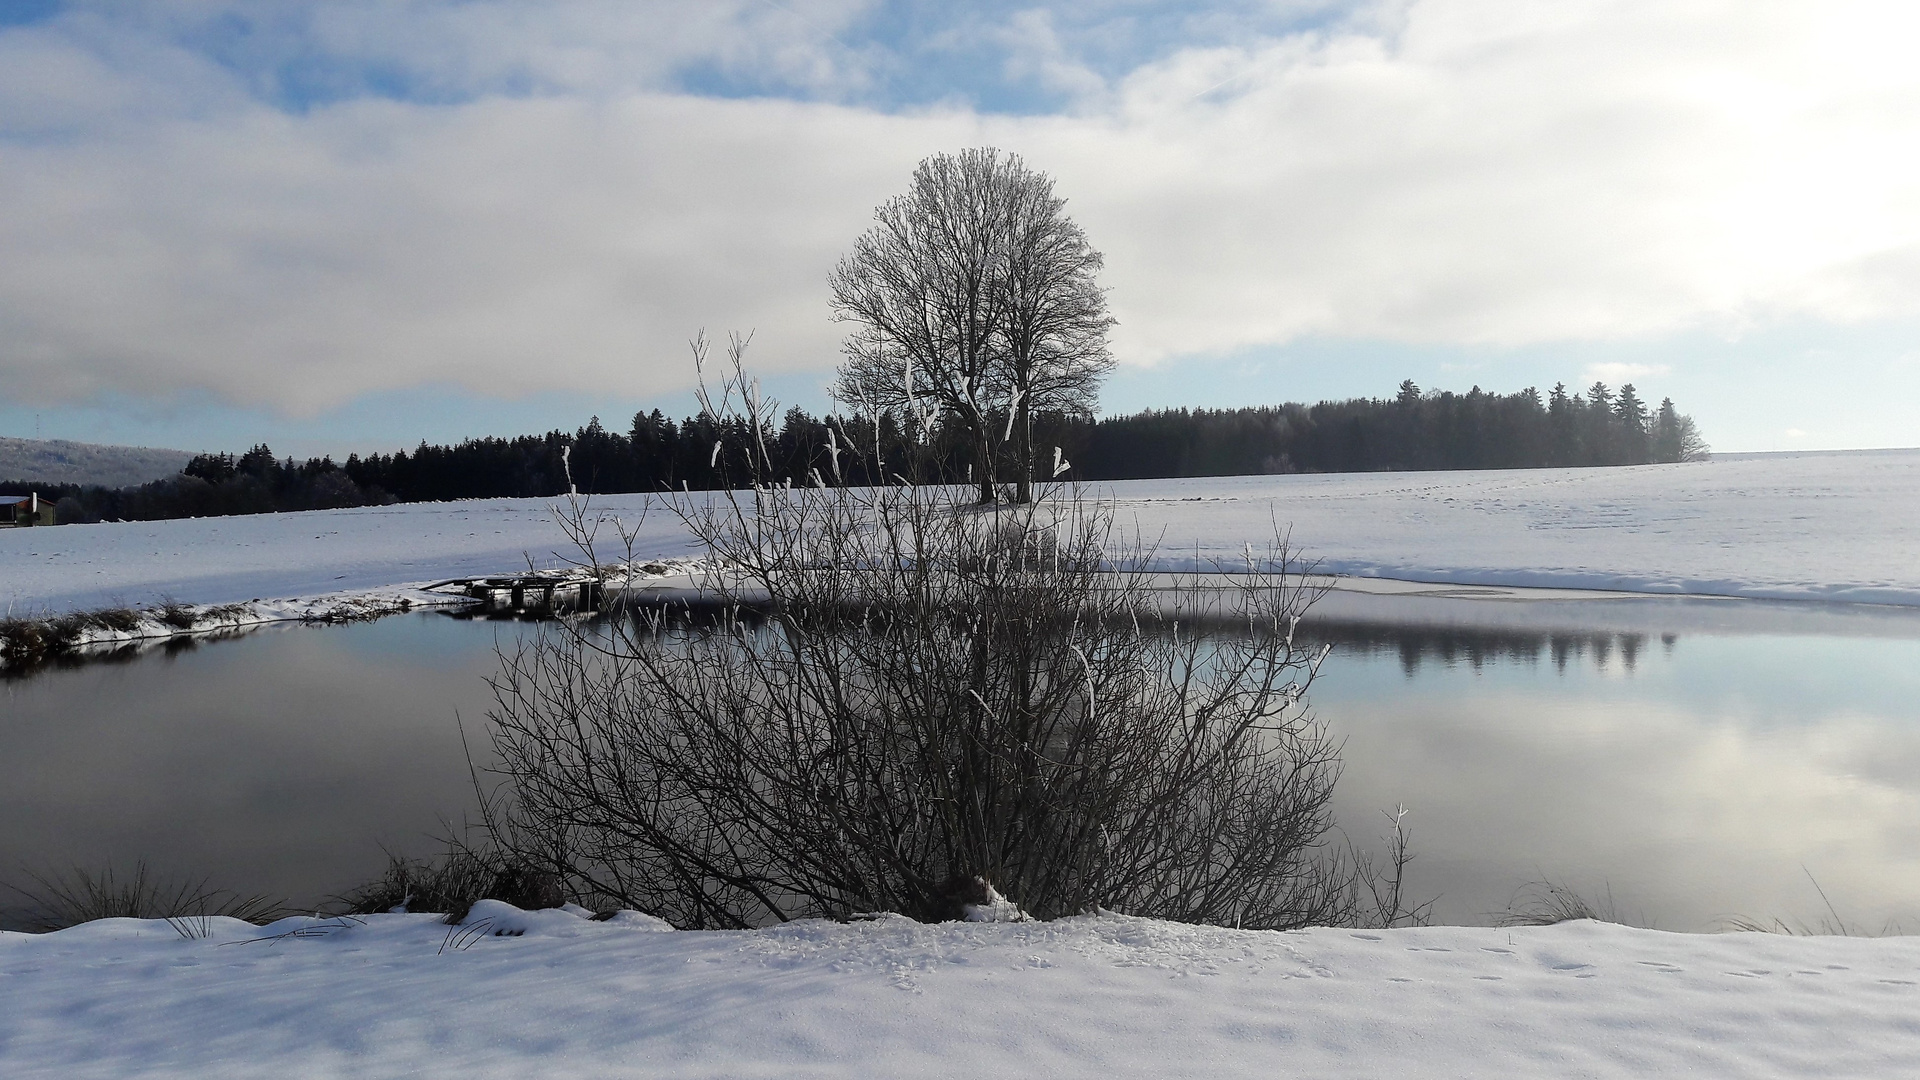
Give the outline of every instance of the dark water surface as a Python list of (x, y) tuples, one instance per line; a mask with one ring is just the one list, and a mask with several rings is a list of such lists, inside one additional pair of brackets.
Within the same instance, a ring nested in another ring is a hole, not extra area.
[[(1736, 633), (1721, 630), (1569, 632), (1323, 624), (1336, 648), (1312, 694), (1315, 712), (1347, 745), (1336, 801), (1344, 829), (1362, 843), (1382, 831), (1381, 809), (1407, 805), (1417, 857), (1409, 882), (1444, 922), (1492, 922), (1526, 882), (1547, 879), (1576, 889), (1625, 918), (1673, 929), (1712, 929), (1731, 916), (1833, 922), (1817, 883), (1849, 926), (1877, 931), (1890, 919), (1920, 929), (1920, 621), (1879, 613), (1858, 620), (1831, 613), (1820, 633), (1768, 630), (1765, 619)], [(0, 683), (0, 879), (145, 861), (157, 872), (314, 905), (380, 873), (386, 850), (423, 857), (476, 806), (456, 715), (482, 753), (496, 643), (509, 646), (528, 626), (422, 614), (341, 627), (288, 627), (117, 664), (93, 664)]]
[(496, 632), (510, 645), (519, 624), (460, 621), (426, 613), (346, 626), (281, 626), (171, 654), (150, 654), (128, 662), (95, 663), (0, 683), (0, 881), (20, 883), (25, 869), (40, 873), (111, 866), (123, 874), (141, 859), (156, 873), (313, 905), (380, 874), (384, 847), (408, 855), (433, 855), (443, 819), (457, 826), (476, 804), (456, 715), (483, 744)]

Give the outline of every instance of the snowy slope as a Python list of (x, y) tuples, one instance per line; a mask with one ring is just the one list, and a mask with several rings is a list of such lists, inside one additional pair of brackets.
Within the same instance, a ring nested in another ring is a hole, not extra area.
[(100, 485), (113, 488), (133, 486), (178, 475), (194, 456), (191, 452), (167, 449), (94, 444), (64, 440), (34, 440), (0, 436), (0, 480), (52, 484)]
[[(1166, 568), (1237, 558), (1248, 542), (1259, 548), (1289, 525), (1294, 546), (1331, 573), (1466, 584), (1543, 586), (1920, 605), (1920, 450), (1762, 456), (1691, 464), (1612, 469), (1325, 475), (1118, 482), (1094, 489), (1114, 500), (1121, 525), (1156, 543)], [(552, 517), (553, 500), (483, 500), (227, 518), (0, 531), (0, 614), (72, 610), (173, 599), (207, 604), (383, 588), (464, 574), (497, 573), (554, 563), (568, 548)], [(684, 531), (657, 507), (644, 519), (638, 555), (671, 557), (691, 554)], [(644, 495), (596, 499), (594, 504), (633, 523), (650, 502)]]
[[(0, 933), (0, 1073), (13, 1078), (339, 1076), (506, 1077), (995, 1076), (1411, 1077), (1884, 1077), (1920, 1075), (1920, 940), (1669, 934), (1587, 922), (1511, 930), (1455, 927), (1389, 931), (1242, 932), (1099, 915), (1042, 924), (802, 923), (759, 932), (671, 932), (638, 915), (598, 924), (558, 911), (528, 913), (485, 901), (469, 920), (522, 936), (458, 938), (427, 915), (374, 916), (359, 926), (290, 919), (265, 929), (215, 919), (208, 940), (181, 939), (165, 922), (104, 921), (41, 937)], [(316, 936), (269, 939), (303, 927)]]
[(1112, 484), (1122, 512), (1136, 514), (1144, 535), (1163, 536), (1169, 556), (1200, 541), (1202, 556), (1232, 556), (1244, 539), (1259, 545), (1277, 523), (1291, 524), (1293, 541), (1326, 572), (1464, 584), (1557, 587), (1920, 605), (1920, 450), (1751, 456), (1709, 462), (1627, 468), (1249, 477)]
[[(554, 500), (471, 500), (250, 516), (0, 530), (0, 611), (19, 614), (153, 603), (167, 597), (194, 604), (221, 604), (261, 598), (304, 597), (423, 583), (454, 576), (524, 571), (531, 560), (543, 568), (557, 565), (564, 554), (576, 559), (554, 517)], [(661, 513), (646, 515), (644, 495), (607, 499), (611, 510), (633, 520), (647, 519), (646, 555), (687, 554), (687, 537)]]

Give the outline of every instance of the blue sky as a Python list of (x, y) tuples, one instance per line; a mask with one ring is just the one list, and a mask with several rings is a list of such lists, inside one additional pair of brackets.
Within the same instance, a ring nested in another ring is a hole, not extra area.
[(1920, 78), (1899, 45), (1920, 29), (1907, 6), (1885, 3), (1394, 0), (1378, 3), (871, 3), (855, 0), (233, 3), (0, 3), (0, 433), (228, 450), (263, 440), (288, 453), (336, 453), (627, 419), (638, 408), (691, 412), (689, 336), (752, 329), (751, 360), (782, 399), (820, 409), (842, 329), (827, 320), (825, 273), (921, 157), (970, 145), (999, 144), (1049, 172), (1106, 259), (1119, 365), (1103, 399), (1108, 411), (1389, 395), (1401, 379), (1457, 390), (1632, 381), (1653, 399), (1670, 394), (1722, 451), (1920, 445), (1909, 403), (1920, 396)]

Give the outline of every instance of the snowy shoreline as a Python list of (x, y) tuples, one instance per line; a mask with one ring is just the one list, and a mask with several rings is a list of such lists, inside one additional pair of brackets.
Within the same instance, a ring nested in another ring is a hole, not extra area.
[[(1334, 576), (1477, 588), (1540, 588), (1920, 607), (1920, 561), (1911, 557), (1920, 528), (1920, 450), (1730, 459), (1680, 465), (1605, 469), (1296, 475), (1111, 482), (1087, 486), (1085, 494), (1109, 501), (1119, 530), (1155, 548), (1157, 570), (1192, 570), (1239, 563), (1248, 544), (1259, 552), (1280, 532), (1317, 572)], [(576, 558), (555, 518), (554, 499), (498, 499), (205, 519), (0, 530), (0, 615), (48, 615), (176, 601), (204, 605), (392, 589), (451, 577), (559, 567)], [(593, 497), (590, 507), (633, 527), (638, 558), (682, 558), (695, 554), (691, 537), (655, 495)]]
[[(1920, 606), (1865, 603), (1511, 586), (1467, 586), (1376, 577), (1311, 576), (1309, 582), (1326, 590), (1310, 611), (1307, 622), (1534, 632), (1567, 631), (1681, 631), (1798, 633), (1849, 636), (1920, 637)], [(161, 647), (182, 639), (213, 640), (276, 625), (356, 622), (425, 610), (466, 608), (477, 603), (467, 597), (426, 590), (427, 581), (382, 588), (214, 605), (171, 604), (156, 608), (120, 609), (0, 621), (0, 672), (23, 669), (54, 658), (92, 656)], [(631, 595), (660, 599), (697, 597), (700, 588), (692, 576), (677, 571), (634, 586)], [(73, 628), (53, 649), (10, 656), (4, 638), (24, 623), (43, 636), (55, 633), (64, 622)], [(1159, 588), (1171, 587), (1177, 576), (1161, 573)]]
[[(1637, 627), (1726, 629), (1762, 625), (1822, 632), (1912, 635), (1920, 606), (1920, 561), (1911, 557), (1920, 528), (1920, 449), (1826, 454), (1745, 456), (1683, 465), (1604, 469), (1261, 476), (1115, 482), (1090, 485), (1083, 492), (1111, 507), (1117, 530), (1153, 549), (1151, 568), (1163, 572), (1230, 568), (1283, 535), (1298, 560), (1332, 586), (1316, 613), (1319, 619), (1549, 629)], [(564, 499), (495, 499), (221, 518), (0, 530), (0, 618), (50, 621), (87, 613), (133, 612), (137, 624), (92, 622), (75, 641), (82, 648), (119, 648), (284, 621), (337, 621), (461, 601), (422, 592), (421, 586), (449, 577), (560, 569), (577, 560), (557, 519)], [(658, 496), (626, 495), (587, 499), (589, 514), (623, 522), (633, 533), (635, 559), (685, 562), (694, 541)], [(195, 614), (170, 620), (149, 613), (166, 607)]]
[(1920, 1073), (1920, 938), (1806, 938), (1754, 933), (1681, 935), (1585, 921), (1542, 927), (1254, 932), (1099, 915), (1036, 923), (801, 922), (761, 931), (674, 931), (635, 913), (596, 923), (559, 910), (528, 912), (486, 900), (467, 919), (475, 933), (452, 930), (430, 915), (377, 915), (358, 920), (288, 919), (263, 928), (220, 918), (179, 931), (163, 921), (106, 920), (47, 935), (0, 934), (0, 1068), (17, 1077), (435, 1076), (1273, 1076), (1879, 1077)]

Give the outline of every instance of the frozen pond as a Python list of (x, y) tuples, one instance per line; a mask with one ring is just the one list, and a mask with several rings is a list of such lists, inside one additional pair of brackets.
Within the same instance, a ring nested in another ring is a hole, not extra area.
[[(1439, 922), (1492, 922), (1525, 882), (1548, 879), (1612, 904), (1623, 918), (1671, 929), (1712, 929), (1727, 917), (1779, 918), (1816, 925), (1830, 918), (1815, 881), (1849, 924), (1875, 931), (1892, 918), (1920, 926), (1920, 611), (1798, 606), (1730, 621), (1707, 601), (1608, 607), (1599, 629), (1362, 623), (1321, 624), (1337, 647), (1311, 697), (1318, 715), (1347, 743), (1337, 801), (1343, 826), (1359, 842), (1379, 833), (1379, 809), (1407, 805), (1417, 855), (1410, 881), (1415, 894), (1436, 896)], [(456, 716), (482, 751), (496, 641), (510, 645), (526, 626), (422, 614), (341, 627), (290, 627), (118, 663), (94, 663), (0, 683), (0, 880), (23, 881), (22, 872), (147, 864), (157, 872), (314, 905), (379, 873), (387, 850), (425, 857), (476, 805)]]

